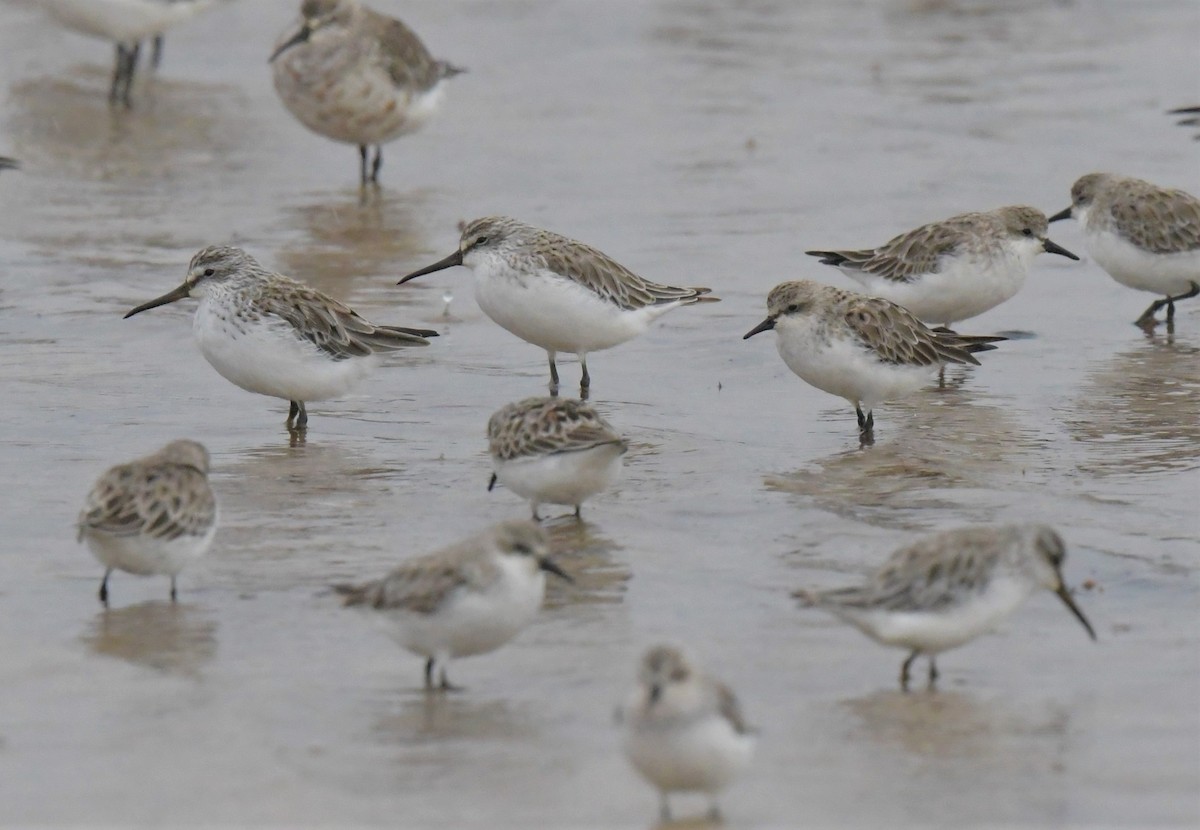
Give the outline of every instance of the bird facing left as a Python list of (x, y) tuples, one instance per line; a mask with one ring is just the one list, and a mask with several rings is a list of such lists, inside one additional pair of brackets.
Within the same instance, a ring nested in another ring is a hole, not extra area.
[(185, 281), (177, 288), (128, 312), (125, 317), (194, 296), (200, 299), (193, 322), (193, 332), (204, 358), (226, 379), (245, 390), (290, 401), (288, 428), (305, 429), (308, 421), (306, 403), (340, 397), (367, 375), (377, 362), (377, 353), (426, 344), (436, 331), (371, 324), (341, 302), (295, 280), (264, 268), (251, 256), (239, 248), (216, 246), (203, 249), (192, 258)]

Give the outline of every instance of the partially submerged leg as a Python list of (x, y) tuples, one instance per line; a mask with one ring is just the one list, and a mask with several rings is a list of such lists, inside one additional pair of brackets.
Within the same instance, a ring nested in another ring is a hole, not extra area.
[(172, 603), (175, 603), (177, 600), (176, 577), (171, 575), (170, 582), (170, 599)]
[(579, 356), (582, 368), (582, 373), (580, 385), (582, 399), (587, 399), (587, 393), (590, 388), (590, 377), (587, 366), (585, 353), (581, 353)]
[(287, 427), (291, 428), (300, 410), (300, 405), (297, 401), (289, 401), (289, 412), (286, 423)]
[(439, 672), (440, 677), (439, 688), (442, 691), (461, 691), (462, 687), (457, 686), (449, 682), (447, 675), (446, 661), (443, 661)]
[(936, 665), (935, 656), (931, 654), (929, 657), (929, 665), (928, 686), (931, 690), (936, 686), (936, 682), (939, 675)]
[(369, 183), (368, 163), (369, 149), (367, 145), (363, 144), (358, 146), (360, 157), (360, 185), (364, 187)]
[(301, 401), (296, 402), (298, 409), (295, 425), (296, 429), (301, 430), (306, 428), (308, 419), (305, 403)]
[(550, 371), (550, 383), (549, 388), (551, 396), (557, 396), (559, 389), (559, 377), (556, 365), (556, 353), (552, 351), (547, 351)]
[(98, 596), (101, 603), (107, 607), (108, 605), (108, 592), (107, 583), (112, 570), (111, 568), (106, 568), (99, 590)]
[(164, 37), (161, 33), (156, 35), (153, 40), (153, 46), (151, 58), (151, 67), (156, 70), (160, 67), (164, 42)]
[(382, 145), (375, 145), (375, 154), (371, 169), (370, 183), (378, 185), (379, 181), (379, 174), (383, 163), (382, 154)]
[(424, 668), (425, 688), (430, 691), (433, 687), (433, 674), (435, 662), (434, 657), (428, 657)]
[(914, 650), (910, 654), (908, 658), (903, 662), (900, 675), (900, 685), (902, 691), (907, 692), (909, 687), (910, 671), (911, 666), (919, 654), (919, 651)]

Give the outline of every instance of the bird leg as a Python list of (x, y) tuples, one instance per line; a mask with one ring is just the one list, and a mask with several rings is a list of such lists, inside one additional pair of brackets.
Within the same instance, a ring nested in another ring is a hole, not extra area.
[(170, 599), (173, 604), (177, 601), (176, 577), (172, 575), (170, 583)]
[(107, 582), (112, 571), (111, 567), (105, 570), (105, 572), (98, 594), (100, 602), (106, 607), (108, 606), (108, 591)]
[(550, 369), (550, 381), (549, 390), (552, 397), (557, 397), (559, 389), (559, 377), (555, 360), (556, 356), (556, 352), (548, 352), (549, 365)]
[(360, 185), (365, 188), (369, 182), (368, 169), (368, 161), (369, 149), (367, 145), (363, 144), (358, 147), (360, 155)]
[(582, 367), (582, 375), (580, 384), (581, 394), (581, 399), (586, 400), (588, 396), (587, 394), (590, 387), (590, 377), (586, 362), (586, 355), (580, 355), (580, 359)]
[(439, 690), (443, 692), (449, 692), (462, 691), (463, 687), (452, 684), (448, 681), (446, 668), (444, 664), (440, 670), (439, 674), (440, 674)]
[(286, 421), (286, 425), (289, 429), (292, 428), (294, 420), (299, 412), (299, 404), (295, 401), (289, 401), (289, 413)]
[(935, 689), (937, 678), (939, 677), (939, 673), (937, 669), (934, 655), (930, 655), (929, 660), (928, 689)]
[(874, 444), (873, 425), (874, 427), (873, 415), (873, 411), (864, 414), (860, 406), (856, 403), (856, 411), (860, 433), (860, 446), (870, 446)]
[(164, 37), (161, 33), (156, 35), (153, 40), (153, 48), (151, 58), (151, 67), (156, 70), (160, 67), (164, 42)]
[(110, 106), (118, 102), (118, 90), (121, 79), (123, 75), (125, 64), (125, 48), (123, 44), (119, 43), (115, 45), (115, 56), (113, 74), (110, 89), (109, 100)]
[(424, 671), (425, 687), (428, 691), (433, 689), (433, 673), (435, 662), (434, 657), (429, 657), (426, 662)]
[(306, 429), (308, 418), (304, 402), (300, 401), (289, 401), (289, 414), (286, 423), (286, 427), (290, 430), (294, 429), (298, 431)]
[(902, 665), (900, 676), (900, 684), (902, 692), (907, 692), (909, 688), (910, 670), (912, 664), (920, 653), (914, 649)]
[(383, 163), (382, 156), (382, 145), (376, 145), (375, 150), (375, 154), (371, 169), (370, 183), (378, 186), (379, 180), (379, 173)]
[(667, 793), (664, 791), (660, 791), (660, 821), (664, 823), (671, 821), (671, 813)]
[(581, 514), (581, 503), (575, 506), (574, 516), (577, 520), (582, 521)]
[(127, 109), (131, 107), (131, 90), (140, 51), (141, 42), (136, 42), (131, 47), (127, 47), (125, 53), (125, 58), (126, 64), (123, 72), (121, 101)]
[(1144, 328), (1152, 327), (1157, 324), (1153, 317), (1163, 306), (1167, 307), (1166, 323), (1174, 322), (1174, 303), (1179, 300), (1191, 298), (1200, 294), (1200, 284), (1194, 281), (1190, 281), (1191, 290), (1183, 294), (1168, 297), (1155, 301), (1134, 323)]

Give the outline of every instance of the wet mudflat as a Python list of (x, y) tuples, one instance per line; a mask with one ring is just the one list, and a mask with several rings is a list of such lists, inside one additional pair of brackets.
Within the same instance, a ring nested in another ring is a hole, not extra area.
[[(1021, 295), (961, 328), (1028, 332), (926, 394), (876, 410), (877, 446), (858, 449), (852, 410), (791, 376), (767, 337), (739, 340), (762, 317), (767, 289), (786, 278), (850, 282), (801, 254), (807, 247), (855, 247), (957, 212), (1023, 202), (1057, 212), (1078, 174), (1101, 168), (1199, 190), (1197, 145), (1160, 112), (1196, 101), (1195, 3), (749, 2), (382, 3), (413, 26), (437, 55), (469, 67), (428, 129), (388, 146), (379, 196), (361, 202), (355, 151), (308, 134), (276, 102), (264, 58), (295, 2), (238, 2), (171, 33), (162, 72), (137, 91), (132, 112), (110, 112), (105, 101), (111, 47), (58, 31), (31, 2), (0, 5), (0, 152), (23, 160), (21, 172), (0, 174), (0, 387), (0, 466), (7, 506), (0, 521), (0, 824), (651, 827), (656, 798), (620, 759), (610, 718), (643, 647), (657, 639), (684, 640), (737, 689), (762, 738), (752, 772), (722, 799), (729, 826), (1195, 825), (1200, 819), (1200, 520), (1200, 303), (1181, 304), (1174, 333), (1147, 336), (1130, 324), (1152, 298), (1118, 286), (1091, 263), (1041, 257)], [(455, 665), (466, 694), (430, 698), (419, 692), (420, 662), (324, 591), (331, 582), (367, 577), (527, 508), (509, 491), (489, 492), (484, 426), (493, 409), (545, 389), (544, 357), (478, 312), (466, 271), (450, 271), (398, 288), (396, 278), (453, 250), (459, 220), (501, 212), (584, 239), (656, 281), (713, 287), (723, 303), (675, 311), (642, 338), (592, 358), (593, 400), (632, 443), (623, 483), (572, 518), (550, 522), (562, 564), (581, 576), (576, 587), (553, 586), (544, 615), (502, 651)], [(1100, 637), (1094, 645), (1051, 595), (1036, 597), (995, 634), (943, 657), (940, 692), (900, 695), (894, 681), (902, 656), (793, 603), (789, 589), (849, 582), (915, 535), (958, 524), (1031, 519), (1052, 522), (1070, 545), (1066, 573)], [(178, 284), (198, 247), (225, 242), (345, 300), (374, 321), (437, 327), (432, 347), (393, 356), (350, 397), (314, 406), (306, 442), (292, 442), (283, 427), (286, 404), (242, 392), (216, 375), (192, 343), (187, 302), (124, 321), (125, 310)], [(95, 602), (101, 569), (74, 540), (73, 522), (87, 489), (103, 469), (181, 436), (210, 447), (223, 524), (208, 558), (180, 578), (181, 603), (167, 605), (165, 581), (114, 575), (111, 611)], [(1082, 254), (1079, 229), (1063, 222), (1051, 238)]]

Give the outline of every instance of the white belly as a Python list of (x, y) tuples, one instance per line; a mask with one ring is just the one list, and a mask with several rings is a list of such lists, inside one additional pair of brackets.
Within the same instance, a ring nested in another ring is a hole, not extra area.
[(616, 346), (640, 334), (658, 317), (679, 305), (674, 303), (628, 311), (600, 298), (590, 290), (571, 281), (547, 272), (526, 273), (501, 265), (482, 264), (474, 269), (477, 304), (493, 321), (525, 341), (552, 352), (583, 354)]
[(310, 130), (334, 140), (359, 145), (382, 144), (419, 129), (438, 108), (443, 94), (442, 81), (424, 92), (409, 88), (397, 87), (382, 69), (353, 62), (347, 64), (326, 50), (316, 51), (299, 46), (285, 52), (273, 65), (274, 85), (281, 99), (290, 112)]
[(971, 597), (967, 602), (936, 612), (871, 612), (863, 614), (855, 612), (856, 620), (847, 614), (848, 619), (878, 642), (920, 651), (927, 654), (935, 654), (961, 645), (992, 629), (1026, 600), (1032, 590), (1031, 583), (995, 576), (983, 594)]
[(282, 399), (304, 402), (325, 400), (343, 395), (370, 372), (377, 360), (374, 355), (335, 360), (310, 342), (298, 338), (290, 324), (278, 318), (264, 317), (251, 321), (239, 319), (224, 306), (202, 300), (193, 322), (193, 331), (202, 354), (223, 377), (245, 390)]
[(1200, 250), (1171, 254), (1153, 254), (1136, 247), (1110, 231), (1085, 233), (1087, 249), (1092, 258), (1116, 281), (1131, 288), (1150, 292), (1163, 296), (1174, 296), (1190, 292), (1192, 282), (1200, 283)]
[(613, 443), (581, 451), (556, 453), (548, 455), (523, 457), (504, 461), (494, 460), (494, 469), (499, 481), (519, 495), (537, 505), (543, 503), (578, 506), (588, 498), (608, 488), (619, 476), (624, 447)]
[(155, 539), (140, 535), (120, 536), (93, 529), (85, 529), (84, 538), (90, 551), (106, 568), (111, 568), (138, 575), (163, 575), (174, 576), (180, 573), (187, 564), (204, 554), (212, 542), (217, 525), (215, 521), (204, 536), (184, 535), (171, 540)]
[[(541, 607), (544, 593), (544, 574), (539, 571), (531, 576), (527, 571), (516, 578), (506, 578), (483, 593), (460, 589), (431, 615), (400, 611), (389, 614), (392, 634), (403, 647), (419, 655), (443, 659), (470, 656), (490, 652), (507, 643), (531, 622)], [(527, 563), (511, 563), (517, 567), (525, 567)], [(511, 567), (510, 563), (505, 563), (501, 567)]]
[(1011, 298), (1020, 290), (1028, 274), (1029, 264), (1018, 256), (1005, 254), (994, 257), (960, 258), (948, 261), (941, 272), (923, 274), (915, 282), (901, 283), (850, 269), (840, 269), (864, 286), (868, 294), (889, 300), (907, 309), (920, 319), (930, 324), (950, 326), (983, 313)]
[(70, 28), (85, 34), (117, 42), (130, 44), (160, 33), (176, 23), (211, 5), (213, 0), (193, 0), (189, 2), (166, 2), (162, 0), (45, 0), (46, 6), (56, 19)]
[(821, 342), (807, 330), (797, 328), (777, 334), (777, 348), (786, 365), (804, 381), (817, 388), (871, 410), (877, 403), (905, 398), (927, 383), (938, 367), (911, 367), (880, 363), (866, 348), (847, 338), (835, 339), (828, 343)]
[(695, 791), (715, 793), (727, 787), (748, 764), (753, 754), (753, 737), (736, 732), (724, 718), (713, 715), (683, 725), (675, 721), (659, 724), (645, 720), (625, 724), (622, 745), (631, 763), (645, 778), (662, 791)]

